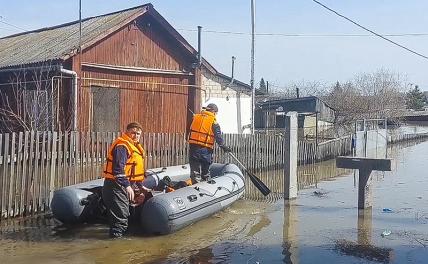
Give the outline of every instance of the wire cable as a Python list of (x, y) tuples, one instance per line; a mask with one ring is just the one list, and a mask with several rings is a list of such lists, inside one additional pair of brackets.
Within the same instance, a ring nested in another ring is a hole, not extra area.
[(330, 8), (316, 0), (312, 0), (312, 1), (326, 9), (335, 14), (341, 17), (359, 27), (383, 39), (395, 45), (412, 53), (423, 58), (428, 59), (428, 57), (422, 54), (404, 46), (396, 42), (389, 39), (384, 36), (377, 33), (360, 24), (345, 16)]
[[(272, 33), (267, 32), (263, 33), (255, 33), (256, 36), (273, 36), (294, 37), (373, 37), (373, 34), (310, 34), (288, 33)], [(204, 33), (226, 34), (235, 35), (251, 35), (251, 33), (247, 32), (222, 31), (214, 30), (203, 30)], [(395, 37), (418, 36), (428, 36), (428, 33), (397, 33), (395, 34), (383, 34), (383, 36)], [(181, 28), (177, 31), (183, 31), (196, 32), (196, 29), (187, 29)]]
[(28, 31), (28, 30), (12, 24), (4, 21), (2, 20), (4, 19), (0, 18), (0, 23), (2, 23), (15, 28), (20, 30), (27, 31)]

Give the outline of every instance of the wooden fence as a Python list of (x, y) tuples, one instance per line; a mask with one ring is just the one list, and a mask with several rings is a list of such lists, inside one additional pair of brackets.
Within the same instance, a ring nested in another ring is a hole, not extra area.
[[(48, 131), (40, 132), (28, 131), (26, 132), (0, 134), (0, 218), (23, 216), (48, 210), (51, 197), (54, 190), (62, 187), (98, 178), (102, 175), (102, 168), (106, 158), (106, 154), (110, 144), (120, 134), (116, 132), (52, 132)], [(277, 183), (283, 181), (278, 178), (283, 176), (284, 156), (286, 149), (284, 138), (280, 135), (272, 135), (260, 134), (250, 135), (224, 134), (226, 143), (246, 167), (253, 171), (264, 175), (263, 179), (268, 186), (273, 186)], [(188, 157), (188, 150), (184, 134), (144, 133), (141, 140), (146, 150), (147, 156), (147, 168), (152, 168), (183, 164), (187, 163)], [(350, 137), (346, 137), (322, 143), (317, 147), (314, 142), (298, 142), (298, 164), (307, 164), (333, 157), (350, 153)], [(215, 162), (234, 162), (219, 149), (215, 149)], [(250, 195), (257, 193), (256, 189), (249, 183), (246, 187), (246, 195)]]
[(412, 134), (406, 133), (404, 134), (392, 134), (388, 136), (388, 143), (392, 143), (392, 144), (405, 141), (414, 140), (419, 140), (428, 138), (428, 133), (416, 133)]

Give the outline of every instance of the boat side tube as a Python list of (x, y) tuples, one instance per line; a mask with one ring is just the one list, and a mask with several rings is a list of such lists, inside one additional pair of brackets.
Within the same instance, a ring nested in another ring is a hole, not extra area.
[(171, 233), (220, 211), (238, 199), (243, 195), (245, 184), (243, 174), (235, 164), (213, 164), (210, 168), (212, 180), (199, 183), (179, 189), (173, 192), (156, 195), (145, 203), (142, 208), (140, 218), (142, 226), (144, 232), (151, 234), (166, 234)]
[(99, 213), (97, 211), (101, 202), (101, 191), (103, 183), (103, 179), (96, 180), (74, 185), (68, 186), (54, 191), (53, 198), (51, 204), (51, 210), (55, 218), (66, 224), (72, 224), (85, 222), (97, 217)]

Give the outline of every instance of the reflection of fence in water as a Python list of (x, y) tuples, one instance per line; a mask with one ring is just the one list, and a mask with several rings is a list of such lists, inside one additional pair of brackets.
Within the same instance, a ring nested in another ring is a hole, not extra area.
[(24, 218), (10, 219), (2, 221), (0, 228), (0, 236), (5, 239), (8, 239), (14, 241), (28, 241), (37, 242), (50, 240), (52, 239), (53, 229), (58, 225), (58, 221), (49, 216), (43, 215), (35, 217), (30, 217)]
[(316, 187), (319, 182), (346, 175), (350, 174), (353, 170), (347, 169), (336, 168), (335, 160), (334, 159), (328, 160), (320, 163), (316, 163), (308, 165), (300, 166), (298, 168), (298, 190), (304, 189), (310, 187)]
[[(298, 189), (301, 190), (310, 187), (316, 187), (319, 182), (351, 174), (353, 170), (348, 169), (336, 168), (335, 159), (322, 162), (298, 166), (297, 170), (298, 178)], [(283, 198), (284, 178), (284, 171), (281, 169), (277, 170), (269, 170), (260, 172), (257, 176), (271, 189), (272, 193), (268, 197), (268, 199), (274, 201)], [(263, 200), (264, 198), (262, 194), (250, 183), (246, 187), (246, 198), (257, 200)]]

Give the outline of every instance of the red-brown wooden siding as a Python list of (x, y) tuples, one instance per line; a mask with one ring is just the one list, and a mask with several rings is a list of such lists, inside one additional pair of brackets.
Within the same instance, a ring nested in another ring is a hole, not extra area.
[[(120, 125), (122, 129), (131, 121), (141, 121), (145, 132), (185, 132), (189, 121), (188, 115), (189, 109), (193, 111), (199, 108), (200, 98), (200, 90), (196, 89), (196, 92), (188, 92), (196, 88), (189, 87), (189, 83), (198, 85), (200, 79), (193, 76), (152, 73), (136, 73), (97, 69), (84, 67), (80, 70), (80, 59), (78, 54), (72, 58), (73, 69), (81, 77), (78, 104), (78, 129), (83, 130), (91, 130), (91, 95), (90, 86), (113, 87), (121, 88), (120, 105)], [(178, 47), (178, 42), (169, 35), (154, 21), (148, 17), (138, 19), (138, 23), (131, 23), (107, 38), (97, 43), (82, 53), (82, 63), (90, 63), (151, 68), (167, 70), (189, 70), (193, 59), (184, 49)], [(128, 82), (92, 80), (88, 78), (120, 80)], [(160, 84), (178, 84), (172, 86)], [(127, 83), (132, 80), (137, 83)]]

